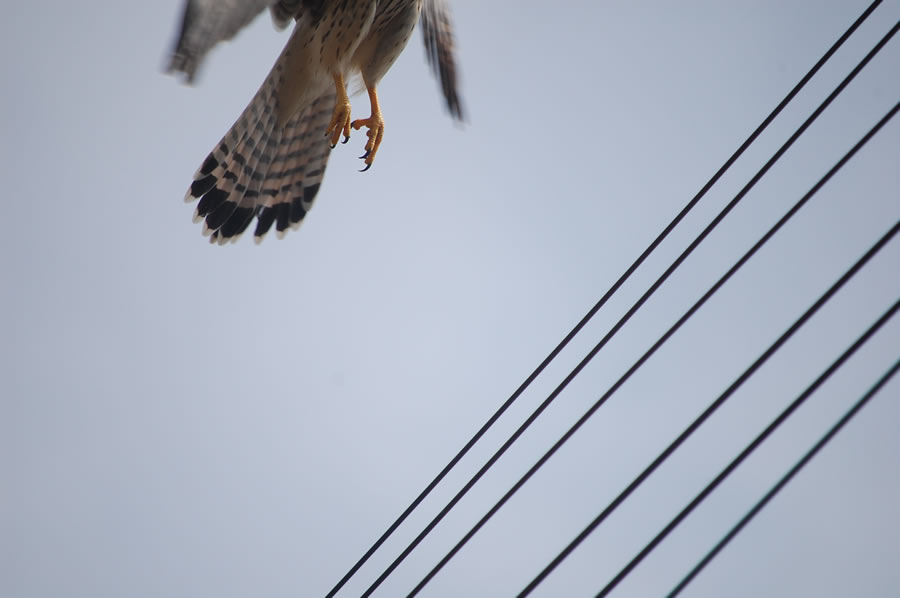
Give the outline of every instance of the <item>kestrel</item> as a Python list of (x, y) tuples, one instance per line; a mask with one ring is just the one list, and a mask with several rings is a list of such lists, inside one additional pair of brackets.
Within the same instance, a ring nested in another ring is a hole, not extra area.
[[(194, 221), (204, 220), (204, 234), (220, 244), (237, 239), (256, 217), (255, 240), (259, 242), (274, 224), (280, 238), (288, 228), (297, 228), (317, 196), (330, 152), (343, 135), (346, 144), (353, 129), (367, 128), (364, 162), (366, 171), (372, 164), (382, 141), (385, 129), (376, 86), (405, 47), (416, 24), (421, 21), (428, 61), (440, 80), (447, 106), (453, 118), (462, 119), (461, 103), (457, 91), (452, 26), (445, 0), (187, 0), (180, 33), (168, 70), (183, 74), (190, 83), (207, 52), (218, 42), (231, 38), (268, 6), (276, 26), (283, 29), (293, 19), (296, 23), (289, 41), (254, 98), (199, 168), (185, 198), (189, 202), (199, 198)], [(351, 121), (351, 107), (345, 81), (359, 73), (370, 99), (371, 116)]]

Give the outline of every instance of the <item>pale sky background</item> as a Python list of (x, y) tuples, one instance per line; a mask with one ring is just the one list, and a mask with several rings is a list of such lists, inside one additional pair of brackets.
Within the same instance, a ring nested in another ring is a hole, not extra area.
[[(321, 193), (300, 231), (256, 246), (248, 237), (226, 248), (207, 245), (182, 198), (194, 171), (251, 98), (287, 39), (265, 17), (211, 55), (196, 88), (161, 73), (181, 12), (181, 0), (11, 2), (1, 23), (0, 147), (7, 229), (2, 238), (0, 593), (3, 597), (323, 596), (638, 255), (867, 5), (867, 0), (722, 1), (462, 0), (453, 3), (468, 124), (457, 128), (446, 115), (417, 34), (380, 88), (388, 132), (373, 170), (358, 175), (363, 135), (334, 151)], [(507, 596), (519, 591), (668, 443), (900, 217), (900, 120), (895, 119), (549, 462), (429, 585), (422, 596)], [(900, 596), (900, 380), (895, 379), (685, 591), (684, 596)], [(900, 39), (893, 40), (601, 354), (379, 590), (377, 597), (407, 592), (505, 491), (713, 281), (900, 99)], [(592, 596), (767, 423), (900, 295), (900, 240), (895, 240), (539, 588), (538, 596)], [(587, 328), (347, 587), (342, 597), (360, 594), (900, 16), (900, 0), (886, 1)], [(900, 355), (900, 319), (895, 318), (749, 461), (622, 583), (613, 596), (657, 596), (666, 593), (728, 529)], [(368, 114), (365, 97), (356, 98), (356, 114)]]

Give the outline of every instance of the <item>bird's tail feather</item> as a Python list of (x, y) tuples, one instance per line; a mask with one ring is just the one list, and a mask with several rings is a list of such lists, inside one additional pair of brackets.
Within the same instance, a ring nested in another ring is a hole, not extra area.
[(282, 82), (283, 61), (279, 60), (249, 105), (199, 168), (185, 198), (187, 202), (199, 199), (194, 220), (204, 220), (204, 234), (209, 234), (211, 242), (222, 244), (238, 238), (257, 216), (258, 221), (255, 236), (259, 241), (275, 222), (280, 237), (291, 224), (298, 225), (311, 205), (320, 184), (330, 150), (324, 135), (334, 98), (333, 92), (322, 96), (292, 115), (284, 125), (278, 124), (278, 89)]
[(308, 107), (294, 117), (285, 128), (276, 159), (262, 189), (263, 198), (254, 235), (259, 242), (274, 223), (279, 237), (283, 236), (288, 227), (297, 229), (311, 207), (320, 186), (330, 152), (324, 133), (330, 118), (335, 99), (334, 93), (330, 92), (318, 98)]

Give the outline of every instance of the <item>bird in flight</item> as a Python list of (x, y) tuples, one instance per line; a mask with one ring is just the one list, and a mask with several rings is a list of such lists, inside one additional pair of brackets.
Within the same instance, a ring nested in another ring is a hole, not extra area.
[[(185, 198), (188, 202), (199, 200), (194, 221), (204, 220), (204, 233), (220, 245), (238, 238), (256, 218), (255, 240), (259, 242), (274, 224), (279, 239), (290, 228), (297, 228), (315, 201), (330, 153), (342, 136), (345, 144), (353, 130), (367, 129), (363, 171), (372, 166), (384, 135), (384, 121), (376, 87), (402, 51), (416, 25), (420, 20), (429, 64), (438, 77), (449, 112), (455, 119), (462, 120), (462, 108), (457, 89), (453, 34), (446, 0), (186, 0), (181, 27), (168, 69), (192, 83), (206, 54), (220, 41), (230, 39), (267, 7), (279, 30), (295, 20), (294, 31), (273, 68), (248, 106), (199, 168)], [(351, 121), (351, 106), (347, 91), (347, 79), (360, 74), (370, 99), (370, 117)]]

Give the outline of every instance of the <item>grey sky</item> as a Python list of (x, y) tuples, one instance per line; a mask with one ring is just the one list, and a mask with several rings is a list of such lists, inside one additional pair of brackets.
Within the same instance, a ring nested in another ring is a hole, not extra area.
[[(318, 201), (299, 232), (255, 246), (248, 237), (229, 247), (209, 247), (181, 199), (198, 165), (252, 97), (286, 40), (265, 17), (212, 55), (194, 89), (160, 73), (181, 10), (180, 1), (14, 2), (1, 24), (0, 159), (6, 187), (7, 232), (2, 239), (2, 497), (0, 501), (0, 595), (13, 597), (322, 596), (590, 307), (865, 7), (867, 0), (722, 2), (458, 0), (454, 5), (468, 125), (454, 127), (426, 67), (418, 34), (385, 79), (380, 93), (388, 131), (372, 171), (356, 174), (363, 135), (334, 151)], [(519, 590), (669, 442), (900, 216), (900, 121), (894, 120), (574, 437), (430, 584), (422, 596), (504, 596)], [(691, 585), (685, 596), (891, 596), (900, 594), (899, 380), (895, 380)], [(382, 597), (406, 593), (494, 502), (656, 338), (900, 98), (900, 40), (895, 38), (708, 240), (382, 587)], [(538, 589), (541, 596), (586, 596), (595, 594), (691, 497), (900, 294), (900, 241), (894, 241)], [(900, 16), (900, 0), (886, 1), (676, 231), (341, 595), (360, 594)], [(900, 354), (900, 322), (895, 319), (617, 589), (616, 596), (663, 595)], [(365, 96), (353, 99), (356, 114), (367, 112)]]

